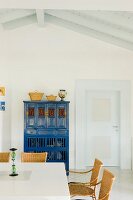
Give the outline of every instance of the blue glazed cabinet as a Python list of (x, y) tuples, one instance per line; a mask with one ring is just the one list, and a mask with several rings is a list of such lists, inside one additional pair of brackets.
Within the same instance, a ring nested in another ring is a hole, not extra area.
[(47, 161), (50, 162), (64, 162), (66, 167), (66, 170), (69, 170), (69, 101), (24, 101), (24, 152), (41, 152), (45, 151), (48, 152), (48, 156)]

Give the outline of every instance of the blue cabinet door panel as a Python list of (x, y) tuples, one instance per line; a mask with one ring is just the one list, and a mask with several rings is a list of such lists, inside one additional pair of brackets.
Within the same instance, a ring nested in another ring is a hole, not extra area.
[(56, 104), (49, 103), (48, 105), (47, 103), (47, 117), (48, 115), (47, 120), (47, 128), (56, 128)]
[(36, 105), (33, 103), (28, 104), (26, 106), (25, 113), (26, 123), (26, 127), (35, 127), (36, 125)]
[(37, 107), (37, 112), (36, 110), (37, 114), (37, 128), (46, 128), (47, 126), (47, 115), (46, 117), (47, 108), (45, 104), (43, 106), (40, 102), (40, 105), (38, 102)]
[(67, 124), (67, 107), (66, 109), (67, 105), (65, 104), (58, 104), (57, 107), (57, 128), (66, 128)]

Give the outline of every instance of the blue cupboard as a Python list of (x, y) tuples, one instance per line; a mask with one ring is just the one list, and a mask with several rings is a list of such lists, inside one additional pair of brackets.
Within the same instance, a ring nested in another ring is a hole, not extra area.
[(64, 162), (66, 167), (66, 170), (69, 170), (69, 105), (70, 101), (24, 101), (24, 152), (42, 152), (44, 151), (48, 152), (47, 162)]

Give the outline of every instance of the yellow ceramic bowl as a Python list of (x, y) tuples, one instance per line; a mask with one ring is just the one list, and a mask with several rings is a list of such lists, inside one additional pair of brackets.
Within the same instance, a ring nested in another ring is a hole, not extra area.
[(48, 99), (46, 100), (51, 101), (55, 101), (57, 97), (58, 96), (50, 95), (45, 97)]

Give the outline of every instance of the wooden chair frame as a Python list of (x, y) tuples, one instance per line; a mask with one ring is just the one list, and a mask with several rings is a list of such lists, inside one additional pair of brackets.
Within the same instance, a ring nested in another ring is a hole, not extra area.
[[(97, 183), (99, 173), (100, 169), (103, 165), (103, 163), (99, 160), (96, 158), (94, 162), (94, 165), (92, 169), (85, 171), (75, 171), (71, 170), (67, 172), (71, 173), (82, 174), (87, 174), (91, 172), (92, 172), (90, 181), (82, 184), (92, 185)], [(76, 182), (70, 182), (73, 183), (78, 183)], [(80, 181), (79, 183), (81, 183)]]
[(83, 182), (70, 182), (69, 184), (69, 188), (72, 187), (74, 188), (74, 184), (76, 188), (77, 186), (78, 188), (77, 184), (78, 185), (83, 188), (84, 187), (89, 187), (89, 191), (90, 189), (91, 191), (92, 192), (91, 188), (92, 190), (93, 188), (93, 192), (92, 196), (94, 199), (96, 195), (95, 194), (96, 185), (97, 183), (100, 169), (103, 165), (103, 164), (100, 160), (96, 159), (95, 160), (94, 165), (92, 169), (90, 170), (85, 171), (81, 172), (74, 171), (70, 170), (69, 172), (72, 173), (83, 174), (87, 174), (91, 172), (92, 172), (90, 181), (82, 183)]
[(10, 152), (0, 152), (0, 162), (9, 162), (10, 158)]
[(38, 153), (34, 153), (22, 152), (21, 155), (21, 162), (46, 162), (47, 158), (47, 152)]
[[(97, 200), (108, 200), (109, 198), (110, 193), (114, 179), (115, 179), (114, 175), (109, 171), (106, 169), (104, 169), (103, 176), (101, 181), (95, 184), (95, 187), (100, 184), (101, 184), (99, 194), (99, 196)], [(93, 200), (96, 200), (95, 189), (93, 190), (88, 190), (90, 189), (87, 185), (78, 183), (79, 184), (75, 184), (75, 187), (77, 191), (77, 195), (74, 190), (74, 185), (73, 188), (71, 188), (69, 187), (71, 195), (71, 197), (80, 196), (85, 197), (90, 196), (88, 197), (92, 197)], [(78, 187), (78, 191), (77, 189)]]

